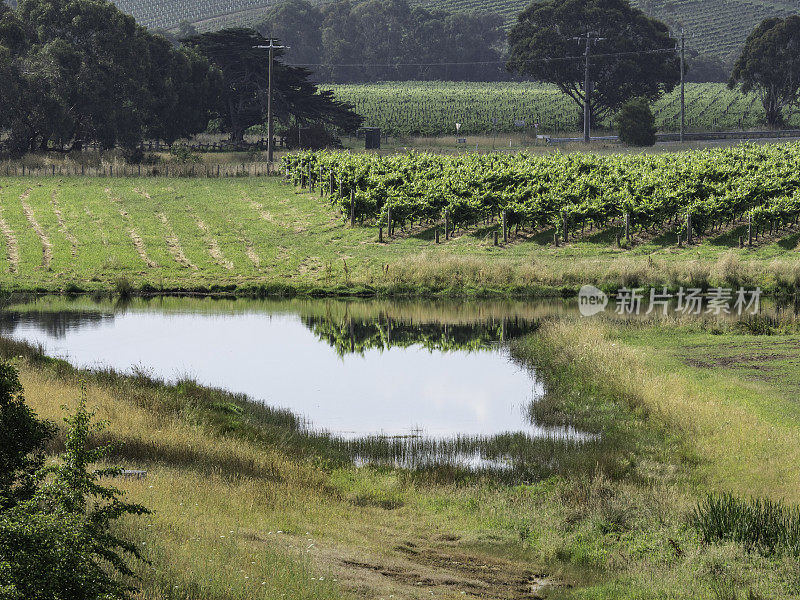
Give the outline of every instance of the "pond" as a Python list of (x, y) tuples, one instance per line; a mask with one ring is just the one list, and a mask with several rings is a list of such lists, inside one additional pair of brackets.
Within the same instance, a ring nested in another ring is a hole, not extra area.
[(560, 301), (522, 302), (404, 302), (312, 300), (261, 301), (165, 298), (117, 303), (44, 297), (26, 304), (11, 305), (0, 314), (0, 333), (42, 346), (49, 355), (62, 358), (79, 367), (110, 367), (121, 372), (139, 369), (169, 382), (188, 377), (206, 385), (243, 393), (270, 406), (289, 409), (307, 422), (308, 428), (350, 438), (374, 435), (446, 438), (522, 432), (532, 435), (571, 435), (569, 429), (543, 428), (530, 421), (528, 410), (542, 390), (533, 372), (511, 359), (505, 342), (534, 330), (540, 316), (569, 310)]

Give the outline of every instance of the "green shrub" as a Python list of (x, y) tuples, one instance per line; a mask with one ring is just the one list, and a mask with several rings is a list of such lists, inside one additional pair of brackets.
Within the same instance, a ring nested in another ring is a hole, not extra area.
[(45, 443), (51, 438), (55, 428), (48, 422), (38, 419), (33, 411), (25, 404), (22, 387), (16, 370), (10, 363), (0, 363), (0, 441), (0, 510), (13, 506), (19, 502), (29, 499), (35, 491), (34, 475), (43, 464)]
[[(93, 448), (90, 439), (103, 425), (93, 422), (93, 414), (86, 409), (85, 398), (82, 394), (76, 411), (66, 418), (66, 449), (58, 464), (39, 469), (33, 478), (29, 497), (13, 504), (0, 505), (0, 599), (7, 600), (122, 600), (132, 598), (135, 589), (130, 582), (134, 576), (127, 559), (142, 559), (136, 544), (115, 535), (114, 522), (127, 514), (140, 515), (148, 512), (143, 506), (123, 502), (121, 490), (101, 484), (101, 479), (120, 475), (120, 468), (93, 469), (92, 465), (108, 456), (109, 447)], [(6, 398), (11, 398), (10, 406), (20, 406), (22, 390), (13, 367), (6, 365), (0, 373), (0, 385)], [(14, 434), (14, 422), (0, 421), (0, 436), (3, 453), (7, 453), (6, 436)], [(32, 416), (23, 414), (23, 420)]]
[(616, 118), (616, 124), (619, 130), (619, 140), (630, 146), (654, 146), (656, 129), (654, 116), (647, 101), (641, 98), (637, 98), (629, 101), (621, 108)]

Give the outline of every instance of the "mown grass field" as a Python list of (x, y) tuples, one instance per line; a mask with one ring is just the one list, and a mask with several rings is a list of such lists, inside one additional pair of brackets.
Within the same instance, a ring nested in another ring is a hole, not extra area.
[(791, 228), (760, 239), (755, 247), (738, 249), (738, 236), (747, 235), (742, 226), (711, 235), (694, 246), (678, 248), (670, 231), (635, 238), (630, 249), (615, 247), (615, 229), (595, 231), (554, 248), (552, 230), (516, 237), (495, 247), (492, 238), (495, 227), (457, 232), (454, 238), (435, 245), (433, 228), (399, 232), (379, 245), (376, 228), (348, 226), (325, 200), (271, 178), (200, 179), (72, 178), (0, 178), (0, 286), (7, 290), (69, 291), (128, 289), (146, 291), (227, 291), (235, 293), (380, 293), (552, 295), (590, 283), (610, 288), (636, 284), (696, 285), (725, 284), (761, 285), (765, 290), (792, 289), (800, 283), (800, 262), (796, 261), (800, 230)]

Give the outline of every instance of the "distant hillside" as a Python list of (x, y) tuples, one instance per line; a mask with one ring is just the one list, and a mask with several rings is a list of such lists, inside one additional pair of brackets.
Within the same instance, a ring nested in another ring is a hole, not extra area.
[[(632, 4), (666, 23), (677, 31), (682, 25), (686, 32), (687, 48), (726, 59), (739, 52), (746, 38), (756, 25), (766, 18), (774, 16), (782, 17), (800, 13), (800, 3), (796, 0), (632, 0)], [(424, 4), (452, 11), (483, 10), (502, 14), (512, 24), (517, 14), (529, 4), (529, 0), (422, 0)]]
[[(763, 19), (772, 16), (784, 17), (794, 13), (800, 13), (800, 2), (796, 0), (632, 0), (633, 4), (678, 30), (682, 25), (686, 31), (688, 48), (729, 60), (738, 52), (750, 31)], [(248, 25), (258, 22), (261, 12), (277, 0), (113, 0), (122, 10), (134, 16), (141, 24), (153, 28), (174, 28), (182, 21), (194, 22), (201, 31), (241, 24)], [(424, 5), (455, 11), (483, 11), (501, 13), (510, 25), (530, 0), (412, 0)]]

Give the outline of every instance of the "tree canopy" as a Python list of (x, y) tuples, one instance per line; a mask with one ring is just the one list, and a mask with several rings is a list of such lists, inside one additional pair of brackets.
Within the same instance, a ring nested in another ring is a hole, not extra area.
[[(200, 35), (185, 40), (184, 44), (205, 56), (222, 72), (223, 88), (220, 106), (220, 115), (234, 142), (240, 142), (247, 128), (263, 123), (266, 111), (268, 80), (268, 55), (266, 50), (253, 48), (270, 42), (253, 29), (234, 28)], [(276, 118), (287, 124), (293, 121), (298, 124), (327, 124), (350, 132), (361, 126), (364, 119), (352, 111), (351, 105), (337, 101), (331, 91), (319, 91), (316, 85), (309, 79), (311, 72), (304, 68), (285, 66), (280, 60), (275, 60), (273, 68), (273, 111)], [(275, 50), (275, 59), (283, 57), (283, 51)]]
[(133, 149), (145, 136), (160, 138), (168, 142), (206, 129), (210, 110), (216, 103), (219, 75), (203, 57), (187, 49), (175, 49), (163, 38), (151, 34), (106, 0), (21, 0), (16, 9), (0, 8), (0, 79), (4, 113), (0, 118), (0, 126), (10, 130), (10, 146), (16, 152), (48, 148), (79, 149), (89, 142), (99, 142), (104, 149), (119, 146)]
[(316, 5), (304, 0), (283, 0), (273, 6), (256, 28), (262, 35), (279, 37), (291, 47), (286, 56), (289, 62), (301, 65), (314, 65), (314, 77), (317, 81), (346, 82), (389, 80), (454, 80), (485, 81), (509, 78), (502, 67), (505, 46), (504, 21), (501, 15), (475, 12), (452, 13), (409, 4), (408, 0), (337, 0)]
[(591, 79), (590, 108), (593, 119), (598, 119), (618, 110), (628, 99), (638, 97), (654, 100), (678, 84), (680, 76), (680, 60), (675, 52), (676, 42), (670, 36), (667, 26), (632, 7), (627, 0), (548, 0), (532, 4), (522, 12), (509, 34), (510, 55), (507, 67), (512, 72), (554, 84), (583, 108), (586, 96), (584, 85), (584, 39), (588, 32), (598, 40), (592, 43), (590, 50)]
[(781, 125), (784, 118), (783, 111), (788, 107), (797, 106), (800, 99), (800, 16), (791, 16), (785, 19), (775, 18), (766, 19), (748, 36), (742, 54), (735, 63), (729, 83), (730, 88), (739, 87), (746, 93), (753, 91), (758, 94), (764, 107), (767, 124), (771, 126)]

